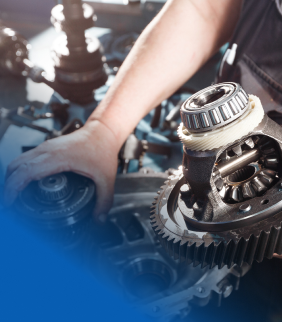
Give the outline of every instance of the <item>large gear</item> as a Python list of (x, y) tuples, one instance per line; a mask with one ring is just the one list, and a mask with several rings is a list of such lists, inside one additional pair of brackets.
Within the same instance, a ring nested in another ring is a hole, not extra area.
[(236, 264), (240, 266), (245, 262), (251, 265), (254, 260), (261, 262), (264, 257), (271, 259), (274, 253), (282, 254), (282, 235), (281, 233), (282, 211), (271, 217), (247, 227), (215, 233), (199, 231), (192, 228), (188, 228), (179, 209), (177, 207), (177, 200), (181, 187), (185, 182), (181, 167), (176, 173), (169, 178), (161, 188), (155, 202), (153, 204), (151, 214), (151, 224), (159, 239), (164, 247), (174, 259), (178, 259), (194, 266), (201, 264), (202, 269), (207, 266), (211, 268), (217, 265), (222, 268), (226, 264), (229, 268)]
[[(219, 147), (210, 150), (196, 151), (184, 142), (184, 154), (182, 167), (166, 181), (153, 204), (151, 220), (153, 228), (167, 251), (176, 259), (204, 267), (242, 265), (243, 261), (251, 265), (254, 260), (261, 262), (264, 257), (271, 259), (274, 253), (282, 254), (282, 235), (281, 231), (282, 215), (282, 169), (280, 161), (282, 142), (282, 130), (280, 126), (271, 120), (265, 115), (262, 120), (255, 128), (251, 127), (228, 142), (221, 143)], [(201, 106), (201, 113), (209, 112), (213, 103), (219, 107), (221, 98), (215, 95), (215, 103), (210, 96), (206, 112), (204, 102)], [(233, 126), (236, 130), (236, 124), (230, 123), (224, 127)], [(182, 113), (183, 123), (187, 115)], [(254, 97), (250, 96), (250, 106)], [(256, 97), (256, 105), (261, 104)], [(200, 94), (205, 95), (204, 89)], [(209, 87), (206, 93), (210, 93)], [(248, 113), (245, 107), (245, 115)]]

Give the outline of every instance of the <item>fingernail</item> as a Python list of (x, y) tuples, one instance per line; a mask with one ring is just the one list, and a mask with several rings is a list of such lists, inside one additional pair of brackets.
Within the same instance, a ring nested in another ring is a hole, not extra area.
[(107, 215), (102, 213), (98, 215), (98, 221), (103, 224), (105, 223), (107, 219)]

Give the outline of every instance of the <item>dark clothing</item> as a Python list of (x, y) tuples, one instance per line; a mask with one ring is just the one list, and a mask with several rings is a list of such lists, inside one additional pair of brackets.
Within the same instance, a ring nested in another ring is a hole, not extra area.
[(241, 84), (247, 93), (255, 95), (259, 97), (266, 112), (273, 110), (282, 113), (282, 4), (282, 0), (245, 0), (243, 6), (240, 18), (234, 34), (230, 42), (229, 49), (235, 42), (238, 46), (234, 62), (231, 66), (225, 61), (222, 65), (222, 73), (218, 75), (217, 82), (233, 81)]

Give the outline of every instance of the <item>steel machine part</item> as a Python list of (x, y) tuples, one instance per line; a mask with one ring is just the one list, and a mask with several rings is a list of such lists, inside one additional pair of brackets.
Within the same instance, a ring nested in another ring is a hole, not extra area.
[(96, 278), (110, 280), (114, 286), (118, 286), (122, 296), (126, 297), (130, 304), (142, 313), (164, 322), (168, 322), (179, 317), (184, 318), (190, 313), (191, 305), (202, 306), (207, 305), (211, 299), (217, 300), (220, 306), (221, 299), (229, 296), (233, 291), (238, 289), (240, 280), (250, 269), (250, 265), (245, 265), (241, 268), (235, 265), (232, 269), (225, 268), (221, 270), (215, 267), (211, 270), (191, 267), (187, 267), (184, 262), (175, 262), (163, 249), (151, 228), (148, 216), (152, 198), (158, 186), (168, 177), (169, 173), (160, 173), (141, 171), (136, 173), (118, 175), (115, 184), (114, 204), (104, 225), (97, 225), (91, 219), (91, 214), (95, 201), (95, 189), (94, 184), (91, 180), (73, 173), (62, 173), (50, 176), (38, 181), (32, 182), (19, 196), (14, 208), (18, 214), (17, 218), (28, 220), (39, 233), (45, 232), (45, 236), (68, 255), (76, 255), (76, 259), (89, 268)]
[(93, 8), (87, 4), (82, 4), (82, 0), (63, 0), (62, 5), (58, 5), (54, 7), (51, 13), (51, 20), (57, 30), (65, 32), (65, 35), (59, 37), (55, 42), (53, 46), (52, 55), (55, 65), (55, 82), (59, 92), (63, 97), (80, 104), (86, 104), (93, 101), (93, 90), (105, 84), (107, 77), (102, 59), (100, 43), (98, 39), (89, 35), (84, 31), (94, 26), (94, 19), (95, 17)]
[(63, 3), (56, 6), (52, 9), (51, 15), (51, 20), (55, 28), (59, 31), (63, 31), (66, 33), (58, 37), (54, 42), (51, 53), (54, 62), (55, 78), (49, 75), (40, 67), (34, 65), (28, 58), (28, 52), (30, 47), (26, 39), (16, 32), (4, 26), (0, 25), (0, 73), (26, 76), (31, 78), (35, 82), (39, 83), (43, 82), (52, 88), (64, 98), (81, 105), (91, 103), (94, 99), (93, 91), (106, 83), (108, 76), (104, 67), (104, 62), (101, 51), (101, 45), (98, 39), (84, 31), (94, 26), (95, 17), (93, 8), (87, 4), (82, 4), (82, 0), (64, 0)]
[[(221, 270), (215, 267), (211, 270), (188, 266), (184, 263), (174, 261), (165, 251), (159, 242), (151, 228), (148, 216), (152, 198), (158, 186), (168, 177), (169, 173), (141, 172), (124, 174), (117, 176), (115, 188), (114, 203), (109, 215), (107, 223), (102, 227), (93, 227), (91, 237), (94, 245), (90, 247), (89, 267), (97, 278), (97, 268), (105, 278), (110, 279), (120, 287), (121, 295), (125, 296), (132, 306), (148, 316), (164, 322), (173, 321), (183, 318), (190, 313), (191, 305), (202, 306), (207, 305), (211, 299), (220, 304), (221, 299), (229, 296), (233, 290), (238, 289), (240, 278), (249, 271), (250, 266), (246, 264), (240, 268), (236, 265), (230, 269), (226, 267)], [(96, 244), (100, 245), (100, 256), (94, 256)]]
[(242, 265), (243, 261), (251, 265), (254, 260), (260, 262), (265, 257), (271, 259), (274, 253), (282, 254), (282, 235), (281, 231), (282, 213), (282, 169), (281, 164), (282, 128), (265, 114), (259, 99), (252, 95), (247, 95), (239, 84), (231, 83), (221, 83), (209, 87), (191, 96), (181, 107), (181, 116), (183, 123), (179, 126), (178, 133), (183, 145), (184, 152), (182, 167), (172, 175), (159, 192), (152, 208), (152, 225), (162, 244), (174, 258), (203, 267)]
[(91, 212), (95, 205), (95, 185), (93, 181), (87, 178), (73, 173), (67, 172), (49, 176), (38, 181), (33, 181), (20, 193), (14, 206), (15, 213), (17, 218), (49, 239), (57, 245), (68, 248), (74, 247), (82, 238), (83, 232), (87, 223), (91, 217)]
[(4, 26), (0, 21), (0, 74), (5, 74), (20, 75), (24, 69), (23, 64), (22, 65), (23, 60), (28, 58), (28, 52), (30, 47), (27, 41), (24, 37), (17, 33), (13, 30)]

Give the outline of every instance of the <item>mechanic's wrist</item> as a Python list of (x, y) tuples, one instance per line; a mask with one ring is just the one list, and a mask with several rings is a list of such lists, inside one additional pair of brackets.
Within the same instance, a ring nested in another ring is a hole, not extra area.
[(89, 119), (85, 124), (83, 128), (82, 129), (89, 135), (89, 139), (90, 141), (95, 140), (97, 140), (97, 135), (100, 142), (104, 141), (106, 146), (105, 147), (109, 148), (109, 147), (117, 154), (118, 154), (120, 149), (123, 144), (123, 142), (119, 142), (117, 137), (114, 131), (112, 131), (110, 127), (99, 119)]

